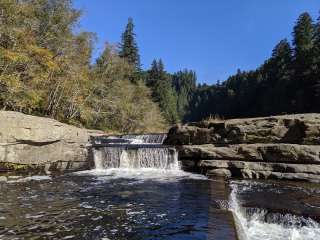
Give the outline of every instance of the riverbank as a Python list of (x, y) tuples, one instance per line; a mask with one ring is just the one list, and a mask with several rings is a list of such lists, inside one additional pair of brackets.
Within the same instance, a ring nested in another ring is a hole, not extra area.
[[(178, 150), (179, 160), (184, 170), (200, 173), (213, 177), (220, 176), (227, 178), (300, 180), (320, 183), (320, 114), (298, 114), (258, 118), (223, 120), (213, 120), (174, 126), (170, 130), (164, 144), (174, 147)], [(103, 136), (104, 132), (93, 130), (83, 129), (61, 123), (52, 119), (32, 116), (16, 112), (0, 111), (0, 172), (5, 173), (11, 172), (38, 173), (59, 173), (92, 169), (94, 165), (90, 139), (94, 137)]]
[(179, 152), (179, 159), (182, 164), (184, 170), (191, 171), (200, 172), (209, 176), (222, 176), (228, 178), (232, 177), (250, 179), (274, 179), (299, 180), (316, 182), (320, 182), (320, 114), (298, 114), (296, 115), (288, 115), (259, 118), (238, 119), (226, 120), (213, 120), (174, 126), (170, 130), (167, 138), (165, 144), (175, 146)]
[(0, 172), (4, 173), (13, 172), (34, 173), (40, 173), (65, 172), (83, 170), (89, 169), (93, 167), (88, 146), (89, 140), (91, 136), (97, 136), (104, 133), (94, 130), (83, 129), (68, 125), (49, 118), (38, 117), (10, 111), (0, 111)]

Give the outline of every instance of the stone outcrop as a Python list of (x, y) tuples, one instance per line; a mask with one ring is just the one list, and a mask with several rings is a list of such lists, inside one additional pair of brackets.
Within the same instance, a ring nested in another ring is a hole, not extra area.
[(230, 177), (287, 179), (313, 181), (320, 181), (320, 114), (298, 114), (296, 115), (289, 115), (260, 118), (239, 119), (211, 121), (206, 121), (175, 126), (170, 129), (168, 136), (165, 142), (168, 145), (175, 145), (179, 151), (179, 158), (183, 166), (186, 170), (199, 171), (209, 175)]
[(320, 146), (308, 145), (284, 144), (246, 144), (223, 146), (218, 146), (207, 144), (205, 145), (187, 145), (181, 148), (179, 152), (182, 159), (201, 159), (224, 160), (256, 161), (257, 162), (277, 162), (288, 163), (311, 164), (320, 164)]
[(263, 118), (233, 119), (229, 120), (205, 121), (197, 123), (191, 123), (184, 125), (178, 125), (170, 129), (168, 136), (165, 143), (169, 145), (183, 145), (218, 144), (244, 144), (267, 143), (286, 143), (297, 144), (316, 145), (320, 144), (320, 114), (298, 114), (292, 115), (275, 116)]
[(89, 157), (89, 152), (87, 146), (90, 136), (99, 135), (98, 131), (87, 130), (64, 124), (52, 119), (26, 115), (18, 112), (0, 111), (0, 171), (8, 171), (12, 170), (19, 171), (43, 171), (47, 172), (56, 171), (71, 171), (84, 169), (88, 169), (90, 164)]

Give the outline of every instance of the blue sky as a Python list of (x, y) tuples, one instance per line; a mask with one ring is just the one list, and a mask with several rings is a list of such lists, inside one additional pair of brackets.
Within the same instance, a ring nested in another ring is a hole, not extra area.
[(97, 33), (98, 40), (93, 57), (97, 57), (102, 50), (105, 42), (118, 43), (129, 16), (133, 17), (136, 26), (135, 30), (143, 68), (148, 68), (154, 58), (162, 58), (167, 71), (172, 72), (187, 68), (197, 72), (199, 82), (205, 82), (211, 84), (219, 80), (223, 81), (230, 75), (235, 73), (237, 69), (246, 70), (254, 69), (261, 64), (269, 57), (273, 48), (277, 42), (284, 38), (291, 39), (291, 34), (294, 23), (300, 14), (305, 11), (309, 12), (315, 20), (319, 16), (320, 0), (157, 0), (74, 0), (75, 7), (83, 10), (83, 15), (80, 22), (80, 29)]

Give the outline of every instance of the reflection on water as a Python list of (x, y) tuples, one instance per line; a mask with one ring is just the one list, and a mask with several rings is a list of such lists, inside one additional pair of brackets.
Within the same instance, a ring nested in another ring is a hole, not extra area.
[[(169, 172), (149, 169), (143, 170), (110, 169), (103, 171), (88, 171), (50, 179), (41, 179), (6, 183), (0, 183), (1, 190), (0, 201), (0, 239), (207, 239), (210, 198), (210, 182), (201, 176), (188, 174), (181, 171)], [(222, 230), (224, 225), (219, 225)]]

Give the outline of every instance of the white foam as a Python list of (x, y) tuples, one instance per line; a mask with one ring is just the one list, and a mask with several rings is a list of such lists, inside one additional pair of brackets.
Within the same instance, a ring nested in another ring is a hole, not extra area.
[(164, 181), (178, 181), (182, 179), (208, 180), (204, 175), (189, 173), (185, 172), (181, 170), (166, 170), (162, 169), (144, 168), (137, 169), (115, 168), (111, 168), (107, 169), (97, 169), (72, 173), (72, 174), (80, 176), (85, 176), (92, 175), (97, 177), (97, 179), (103, 181), (103, 180), (122, 179), (128, 179), (140, 181), (138, 183), (144, 182), (145, 180)]
[[(305, 226), (300, 227), (292, 226), (285, 226), (281, 224), (272, 223), (268, 223), (263, 221), (263, 211), (255, 213), (250, 218), (245, 215), (244, 211), (241, 206), (241, 203), (237, 197), (237, 193), (238, 189), (236, 184), (232, 184), (232, 191), (230, 195), (230, 210), (233, 212), (239, 237), (240, 240), (302, 240), (318, 240), (320, 235), (320, 225), (316, 222), (310, 219), (303, 219), (303, 222), (309, 223)], [(296, 221), (298, 219), (292, 219)]]
[(49, 176), (41, 176), (36, 175), (27, 177), (23, 178), (19, 178), (21, 179), (7, 181), (7, 183), (17, 183), (21, 182), (36, 181), (50, 180), (53, 179)]

